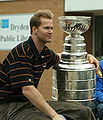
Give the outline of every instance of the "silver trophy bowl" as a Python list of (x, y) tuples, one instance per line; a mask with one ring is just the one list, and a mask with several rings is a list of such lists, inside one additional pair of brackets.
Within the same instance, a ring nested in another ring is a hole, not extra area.
[(70, 34), (81, 34), (85, 32), (89, 29), (91, 22), (91, 17), (79, 16), (62, 16), (58, 17), (59, 19), (59, 24), (62, 30), (67, 33)]
[(52, 94), (52, 99), (58, 101), (77, 101), (87, 106), (90, 106), (94, 101), (93, 95), (95, 90), (95, 82), (96, 76), (95, 71), (95, 67), (93, 64), (89, 64), (88, 60), (87, 59), (86, 45), (84, 42), (85, 39), (84, 38), (81, 34), (85, 32), (89, 29), (91, 21), (91, 17), (81, 16), (60, 16), (59, 19), (59, 24), (61, 29), (68, 34), (65, 38), (65, 41), (63, 45), (64, 46), (63, 51), (61, 54), (61, 59), (59, 63), (59, 64), (56, 65), (55, 70), (53, 70), (53, 75)]

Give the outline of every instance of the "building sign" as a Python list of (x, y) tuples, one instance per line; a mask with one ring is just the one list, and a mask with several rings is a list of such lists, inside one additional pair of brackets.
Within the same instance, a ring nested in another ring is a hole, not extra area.
[(12, 14), (14, 15), (0, 15), (0, 50), (9, 50), (11, 49), (18, 44), (28, 39), (28, 38), (30, 34), (30, 29), (29, 25), (30, 19), (33, 15), (34, 14), (14, 14), (16, 15)]

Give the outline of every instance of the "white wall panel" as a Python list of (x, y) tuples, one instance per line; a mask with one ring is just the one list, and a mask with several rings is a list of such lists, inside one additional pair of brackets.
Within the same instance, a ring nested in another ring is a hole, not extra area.
[(96, 10), (103, 10), (103, 0), (65, 0), (65, 10), (64, 8), (65, 12), (81, 11), (85, 11)]

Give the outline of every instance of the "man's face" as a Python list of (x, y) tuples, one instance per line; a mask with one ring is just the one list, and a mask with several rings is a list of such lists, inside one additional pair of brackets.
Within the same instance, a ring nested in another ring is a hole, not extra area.
[(53, 34), (53, 23), (52, 19), (42, 18), (41, 19), (41, 25), (37, 28), (36, 29), (36, 35), (39, 41), (44, 43), (45, 44), (49, 42), (51, 42), (51, 41)]

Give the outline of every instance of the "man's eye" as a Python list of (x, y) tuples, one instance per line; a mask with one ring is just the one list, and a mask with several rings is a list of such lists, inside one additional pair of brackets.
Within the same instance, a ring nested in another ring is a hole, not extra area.
[(53, 27), (49, 28), (51, 27), (46, 27), (43, 29), (49, 29), (53, 30)]
[(53, 27), (50, 28), (53, 30)]
[(49, 29), (49, 27), (45, 27), (44, 29)]

